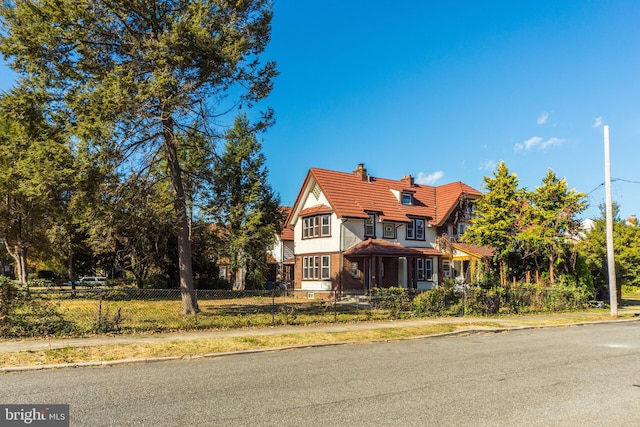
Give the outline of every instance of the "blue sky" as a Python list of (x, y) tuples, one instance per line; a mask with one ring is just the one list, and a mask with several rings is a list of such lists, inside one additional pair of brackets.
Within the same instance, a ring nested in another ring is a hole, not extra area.
[[(271, 42), (264, 56), (277, 62), (280, 72), (271, 95), (262, 105), (274, 107), (278, 122), (262, 137), (271, 184), (280, 195), (283, 203), (292, 205), (309, 167), (318, 167), (349, 172), (363, 162), (372, 176), (399, 179), (410, 172), (422, 183), (437, 185), (460, 180), (483, 191), (483, 177), (490, 175), (499, 161), (504, 160), (511, 171), (517, 173), (522, 187), (536, 188), (550, 167), (574, 189), (587, 193), (592, 207), (585, 216), (598, 216), (598, 205), (604, 201), (603, 125), (610, 125), (613, 187), (613, 198), (621, 205), (621, 216), (640, 215), (640, 54), (640, 1), (410, 1), (402, 2), (345, 0), (305, 1), (276, 0)], [(7, 88), (11, 81), (5, 66), (0, 66), (0, 88)]]

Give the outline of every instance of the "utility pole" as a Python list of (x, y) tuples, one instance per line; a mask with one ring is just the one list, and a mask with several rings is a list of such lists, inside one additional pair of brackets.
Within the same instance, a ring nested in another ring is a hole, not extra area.
[(611, 317), (617, 317), (617, 291), (614, 256), (613, 233), (613, 216), (611, 190), (611, 186), (609, 134), (609, 125), (604, 125), (604, 149), (605, 171), (606, 207), (606, 233), (607, 259), (609, 283), (609, 290), (611, 313)]

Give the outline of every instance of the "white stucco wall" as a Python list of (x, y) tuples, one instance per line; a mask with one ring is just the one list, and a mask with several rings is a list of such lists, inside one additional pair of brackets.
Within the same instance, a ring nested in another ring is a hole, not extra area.
[[(425, 227), (425, 240), (410, 240), (406, 239), (406, 223), (393, 223), (396, 227), (396, 239), (388, 239), (383, 237), (383, 223), (376, 221), (375, 226), (375, 237), (391, 242), (399, 243), (403, 246), (411, 247), (430, 248), (435, 248), (435, 241), (437, 236), (435, 227)], [(345, 228), (343, 231), (344, 251), (360, 242), (365, 240), (364, 233), (364, 219), (349, 219), (344, 222)]]

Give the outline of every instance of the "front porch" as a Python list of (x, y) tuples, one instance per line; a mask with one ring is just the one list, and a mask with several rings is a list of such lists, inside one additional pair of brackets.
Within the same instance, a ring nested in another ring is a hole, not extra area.
[(374, 288), (386, 288), (394, 286), (408, 289), (421, 290), (431, 289), (439, 283), (438, 269), (440, 252), (433, 248), (406, 247), (399, 244), (379, 239), (367, 239), (343, 253), (346, 273), (350, 277), (342, 283), (342, 292), (358, 291), (366, 292)]

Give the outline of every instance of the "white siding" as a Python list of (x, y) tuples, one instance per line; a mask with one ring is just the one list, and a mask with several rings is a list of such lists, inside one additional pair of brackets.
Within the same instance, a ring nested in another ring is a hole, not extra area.
[(277, 262), (282, 262), (293, 257), (294, 255), (294, 243), (290, 241), (282, 242), (278, 236), (273, 248), (269, 252), (274, 258)]

